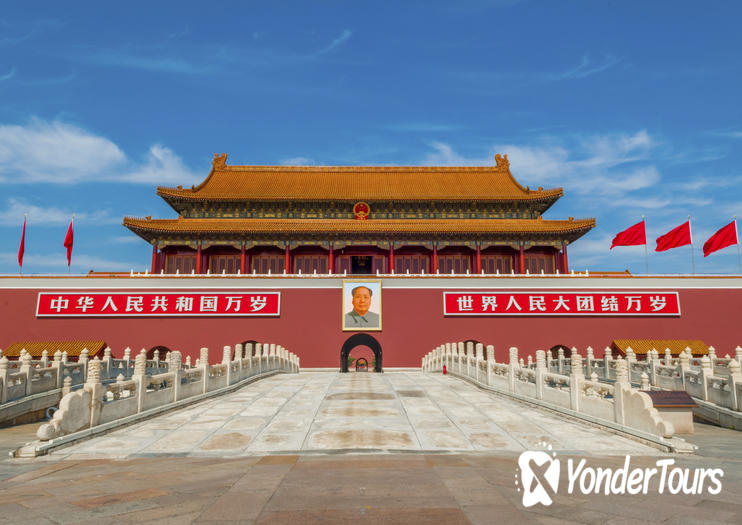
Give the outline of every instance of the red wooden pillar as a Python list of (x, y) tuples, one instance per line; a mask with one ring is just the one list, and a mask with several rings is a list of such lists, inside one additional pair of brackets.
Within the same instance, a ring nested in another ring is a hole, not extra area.
[(246, 272), (246, 251), (244, 243), (241, 245), (240, 266), (240, 273), (244, 275)]
[(519, 273), (521, 274), (525, 274), (525, 263), (524, 252), (524, 248), (523, 244), (521, 244), (519, 252)]
[(481, 274), (482, 272), (481, 255), (481, 251), (479, 243), (476, 244), (475, 264), (475, 268), (476, 274)]
[(394, 250), (393, 243), (390, 243), (389, 256), (389, 272), (390, 274), (394, 272)]
[(433, 256), (432, 265), (432, 273), (437, 273), (438, 271), (438, 258), (437, 247), (437, 243), (433, 243), (433, 253), (432, 258)]
[(202, 272), (202, 253), (201, 244), (199, 243), (197, 247), (196, 269), (196, 274), (201, 274)]
[(291, 257), (290, 252), (289, 245), (290, 244), (286, 243), (285, 248), (284, 268), (286, 273), (292, 273), (291, 262)]
[(567, 245), (563, 243), (562, 254), (562, 263), (563, 273), (568, 273), (568, 264)]
[(156, 243), (154, 246), (153, 244), (152, 261), (152, 266), (151, 273), (154, 274), (158, 273), (159, 269), (158, 268), (158, 255)]
[(328, 263), (329, 273), (332, 274), (334, 273), (334, 252), (332, 243), (330, 243), (329, 248), (329, 252), (328, 256), (329, 258)]

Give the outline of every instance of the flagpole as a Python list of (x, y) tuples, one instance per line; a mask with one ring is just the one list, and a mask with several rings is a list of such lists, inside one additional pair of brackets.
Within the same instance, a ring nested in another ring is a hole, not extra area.
[(694, 276), (695, 274), (695, 265), (694, 260), (693, 245), (692, 232), (691, 221), (691, 217), (689, 214), (688, 216), (689, 231), (691, 240), (690, 247), (691, 245), (692, 272)]
[[(27, 217), (27, 213), (24, 213), (24, 222), (22, 238), (22, 242), (24, 246), (24, 253), (25, 251), (25, 229)], [(19, 264), (19, 275), (22, 275), (22, 264), (23, 263)]]
[(645, 244), (644, 242), (645, 248), (645, 264), (646, 272), (647, 276), (649, 274), (648, 265), (648, 251), (646, 239), (646, 224), (645, 217), (646, 216), (642, 215), (642, 222), (644, 222), (645, 240)]
[(739, 271), (742, 276), (742, 256), (740, 253), (739, 235), (738, 234), (736, 219), (737, 219), (736, 214), (733, 218), (733, 219), (735, 226), (735, 234), (737, 246), (738, 258)]
[[(71, 223), (70, 227), (73, 228), (74, 228), (74, 214), (72, 214)], [(68, 260), (68, 275), (70, 274), (70, 270), (71, 262), (72, 261)]]

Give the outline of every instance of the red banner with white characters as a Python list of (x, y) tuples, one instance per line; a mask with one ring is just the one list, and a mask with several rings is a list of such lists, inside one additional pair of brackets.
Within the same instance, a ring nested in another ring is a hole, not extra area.
[(678, 292), (562, 292), (550, 290), (530, 292), (443, 292), (444, 315), (471, 316), (595, 316), (680, 316), (680, 306)]
[(38, 293), (36, 317), (108, 317), (112, 316), (125, 317), (190, 316), (280, 316), (280, 292), (218, 292), (208, 293), (185, 291), (187, 292), (147, 292), (139, 293), (123, 292), (105, 293), (101, 292), (87, 293)]

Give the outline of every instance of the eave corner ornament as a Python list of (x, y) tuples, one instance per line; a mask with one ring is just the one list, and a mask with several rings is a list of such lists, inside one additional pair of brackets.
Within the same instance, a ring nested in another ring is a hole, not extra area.
[(216, 154), (214, 154), (214, 158), (212, 162), (213, 168), (214, 169), (224, 169), (226, 166), (227, 158), (227, 154), (225, 153), (220, 154), (222, 155)]
[(495, 156), (496, 167), (501, 170), (508, 170), (509, 168), (509, 161), (506, 153), (503, 155), (497, 154)]

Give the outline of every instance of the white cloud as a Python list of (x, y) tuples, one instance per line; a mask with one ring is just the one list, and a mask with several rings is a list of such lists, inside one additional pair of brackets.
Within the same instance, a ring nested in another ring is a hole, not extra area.
[(331, 51), (339, 46), (349, 39), (352, 35), (352, 31), (348, 29), (344, 29), (339, 36), (332, 40), (330, 44), (314, 53), (313, 56), (319, 56), (327, 53)]
[(84, 212), (80, 213), (76, 213), (70, 210), (64, 210), (53, 207), (41, 207), (22, 201), (13, 198), (7, 199), (7, 206), (0, 210), (0, 225), (5, 226), (22, 226), (24, 214), (28, 214), (28, 224), (43, 226), (51, 225), (68, 224), (72, 218), (72, 214), (75, 213), (75, 220), (100, 224), (102, 223), (111, 224), (120, 222), (120, 218), (114, 218), (104, 211), (89, 213)]
[(199, 183), (204, 179), (204, 175), (191, 172), (183, 163), (181, 159), (171, 150), (161, 145), (155, 145), (150, 148), (146, 160), (142, 165), (138, 166), (132, 171), (122, 175), (119, 179), (128, 182), (138, 183), (179, 184), (195, 184)]
[(624, 59), (611, 55), (606, 55), (601, 62), (596, 62), (585, 55), (581, 59), (580, 63), (575, 67), (563, 72), (555, 74), (551, 77), (555, 80), (576, 79), (584, 78), (604, 71), (611, 68), (620, 63)]
[(14, 77), (16, 73), (16, 71), (15, 67), (12, 67), (6, 74), (0, 75), (0, 81), (5, 81), (10, 79)]
[(161, 145), (152, 146), (142, 163), (133, 162), (114, 142), (76, 126), (57, 121), (49, 122), (33, 118), (27, 125), (0, 125), (0, 182), (20, 184), (35, 183), (68, 184), (108, 181), (149, 184), (191, 184), (200, 182), (205, 176), (190, 171), (173, 151)]
[(109, 172), (125, 161), (125, 155), (114, 143), (105, 138), (94, 135), (74, 126), (59, 122), (46, 122), (39, 119), (33, 119), (26, 126), (14, 125), (0, 125), (0, 182), (29, 183), (43, 182), (58, 183), (73, 183), (88, 179), (95, 179), (97, 174)]
[(296, 156), (298, 157), (293, 157), (282, 160), (280, 164), (287, 166), (312, 166), (316, 164), (314, 160), (308, 157)]

